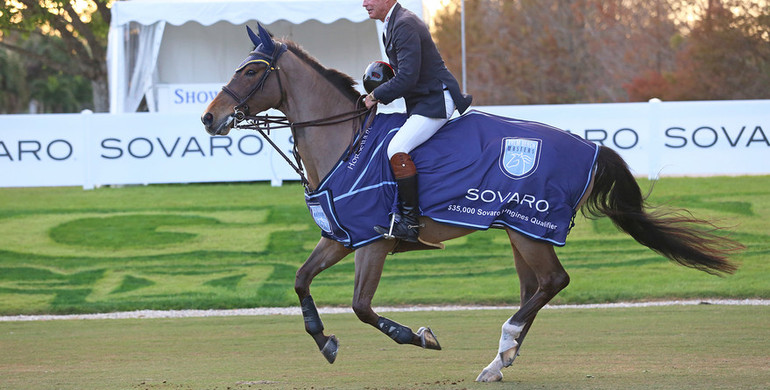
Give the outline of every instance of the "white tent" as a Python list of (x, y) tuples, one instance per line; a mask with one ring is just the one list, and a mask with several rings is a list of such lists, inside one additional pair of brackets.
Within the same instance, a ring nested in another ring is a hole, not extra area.
[[(108, 48), (108, 60), (111, 113), (134, 112), (145, 97), (150, 111), (196, 111), (205, 105), (231, 77), (234, 69), (253, 47), (246, 34), (244, 25), (256, 26), (257, 20), (278, 38), (284, 37), (297, 42), (326, 66), (337, 69), (358, 79), (368, 63), (385, 57), (381, 41), (382, 23), (370, 19), (360, 0), (231, 0), (223, 1), (207, 0), (135, 0), (113, 2)], [(402, 5), (420, 15), (423, 11), (422, 0), (399, 0)]]

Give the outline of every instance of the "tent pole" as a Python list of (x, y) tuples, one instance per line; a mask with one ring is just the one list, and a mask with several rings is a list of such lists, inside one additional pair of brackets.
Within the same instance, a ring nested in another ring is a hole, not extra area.
[(465, 29), (465, 0), (461, 0), (461, 47), (462, 55), (461, 53), (462, 61), (462, 87), (463, 93), (467, 93), (467, 82), (466, 59), (466, 52)]

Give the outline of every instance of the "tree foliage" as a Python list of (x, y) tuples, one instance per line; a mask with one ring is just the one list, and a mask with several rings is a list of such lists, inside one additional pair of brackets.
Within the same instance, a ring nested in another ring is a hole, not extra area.
[(697, 10), (699, 17), (692, 25), (686, 38), (679, 41), (675, 67), (661, 72), (650, 72), (635, 78), (627, 87), (631, 100), (642, 100), (654, 96), (669, 100), (702, 100), (717, 99), (721, 100), (770, 98), (770, 9), (768, 5), (761, 6), (757, 3), (735, 0), (718, 2), (713, 0)]
[(25, 85), (26, 75), (26, 71), (21, 57), (15, 53), (0, 50), (0, 92), (0, 114), (16, 113), (22, 111), (25, 105), (29, 100), (29, 92)]
[[(93, 109), (93, 103), (92, 83), (82, 75), (68, 75), (61, 71), (51, 69), (45, 65), (35, 61), (29, 61), (27, 65), (27, 73), (34, 76), (28, 78), (30, 94), (38, 102), (38, 112), (58, 113), (73, 112), (78, 112), (84, 109)], [(25, 43), (30, 51), (40, 53), (58, 63), (66, 63), (73, 60), (66, 56), (65, 43), (59, 37), (52, 37), (45, 39), (38, 37), (33, 37)]]
[[(709, 3), (673, 0), (465, 0), (467, 85), (477, 105), (617, 102), (643, 100), (654, 97), (672, 100), (767, 98), (770, 82), (769, 64), (768, 9), (763, 0), (703, 0)], [(450, 0), (450, 6), (436, 15), (434, 36), (450, 69), (457, 75), (461, 75), (460, 28), (460, 0)]]
[[(90, 83), (93, 108), (97, 111), (107, 111), (109, 103), (108, 98), (106, 56), (107, 34), (111, 17), (109, 3), (113, 0), (6, 0), (0, 14), (0, 49), (13, 52), (23, 57), (28, 65), (27, 76), (33, 80), (28, 86), (30, 96), (40, 101), (51, 99), (71, 99), (84, 96), (82, 89), (83, 83)], [(73, 107), (71, 102), (61, 102), (58, 109), (67, 110)], [(59, 90), (58, 98), (52, 92)]]

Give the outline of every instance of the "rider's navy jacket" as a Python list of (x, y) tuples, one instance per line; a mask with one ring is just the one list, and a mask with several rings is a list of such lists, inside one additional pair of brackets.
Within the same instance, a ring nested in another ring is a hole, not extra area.
[(387, 56), (396, 76), (373, 91), (374, 97), (386, 105), (401, 96), (405, 99), (408, 115), (415, 114), (433, 118), (446, 118), (443, 90), (446, 85), (458, 110), (461, 114), (471, 105), (472, 96), (462, 94), (458, 82), (446, 67), (425, 23), (412, 12), (396, 3), (387, 26), (385, 45)]

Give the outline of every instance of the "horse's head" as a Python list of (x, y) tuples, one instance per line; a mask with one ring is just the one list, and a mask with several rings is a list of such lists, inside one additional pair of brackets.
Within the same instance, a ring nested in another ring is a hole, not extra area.
[[(241, 119), (245, 116), (272, 108), (278, 108), (283, 101), (282, 88), (276, 65), (277, 60), (287, 49), (285, 44), (274, 41), (270, 35), (262, 26), (258, 25), (258, 36), (247, 26), (249, 37), (256, 47), (244, 61), (240, 64), (229, 82), (207, 107), (201, 118), (207, 132), (212, 135), (227, 135), (234, 125), (237, 119)], [(273, 73), (277, 74), (273, 77), (268, 77)]]

